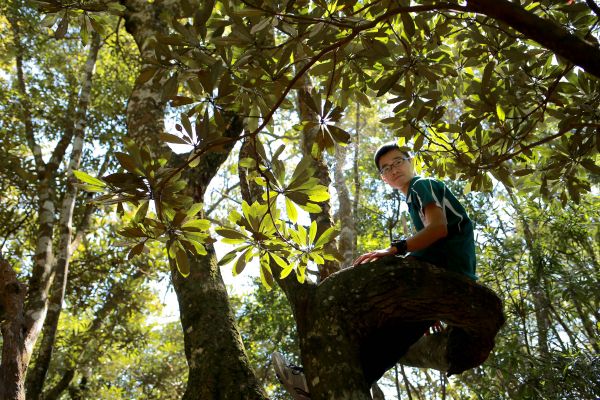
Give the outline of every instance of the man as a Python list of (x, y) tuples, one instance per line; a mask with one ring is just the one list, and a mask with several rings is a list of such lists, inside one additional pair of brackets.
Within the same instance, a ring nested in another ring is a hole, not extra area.
[[(387, 256), (409, 256), (464, 275), (475, 280), (475, 247), (473, 225), (464, 208), (446, 186), (438, 180), (415, 176), (413, 161), (409, 153), (402, 151), (396, 143), (388, 143), (378, 149), (373, 159), (383, 181), (393, 188), (401, 191), (405, 197), (416, 233), (405, 239), (393, 240), (389, 247), (363, 254), (354, 261), (353, 265), (363, 264)], [(414, 343), (431, 327), (436, 327), (435, 321), (393, 321), (379, 328), (376, 333), (360, 344), (362, 366), (365, 378), (369, 384), (375, 383), (388, 369), (392, 368)], [(301, 368), (291, 364), (287, 365), (280, 353), (273, 353), (273, 362), (277, 376), (296, 400), (309, 400), (308, 388)]]
[(396, 255), (404, 255), (410, 251), (410, 256), (446, 269), (464, 274), (472, 279), (477, 279), (475, 272), (475, 247), (473, 225), (464, 208), (446, 186), (438, 180), (415, 176), (412, 159), (408, 153), (401, 151), (396, 143), (388, 143), (377, 150), (374, 159), (382, 180), (394, 189), (398, 189), (404, 194), (409, 210), (410, 216), (417, 233), (404, 240), (393, 241), (388, 248), (363, 254), (354, 261), (354, 265), (372, 261), (385, 256)]

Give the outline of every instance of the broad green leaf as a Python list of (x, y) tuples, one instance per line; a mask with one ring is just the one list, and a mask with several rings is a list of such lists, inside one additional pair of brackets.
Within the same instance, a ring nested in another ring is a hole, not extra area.
[(193, 217), (199, 213), (203, 208), (203, 203), (195, 203), (193, 204), (192, 204), (186, 213), (186, 216), (189, 218)]
[(401, 18), (403, 26), (405, 32), (407, 37), (410, 38), (414, 35), (416, 31), (414, 23), (409, 13), (405, 12), (401, 14)]
[(133, 219), (134, 222), (142, 222), (146, 216), (149, 206), (149, 201), (143, 201), (141, 205), (137, 210), (135, 215)]
[(296, 277), (298, 282), (302, 284), (305, 282), (306, 276), (306, 267), (304, 266), (297, 266), (299, 267), (295, 269), (296, 273)]
[(308, 233), (306, 229), (302, 225), (298, 225), (298, 231), (297, 229), (298, 237), (298, 244), (303, 247), (306, 247), (308, 243), (307, 242)]
[(272, 258), (282, 269), (286, 269), (289, 266), (288, 263), (276, 254), (274, 253), (269, 253), (269, 254)]
[(208, 254), (206, 249), (204, 245), (201, 243), (195, 240), (191, 240), (190, 238), (189, 242), (194, 246), (195, 252), (198, 255), (202, 255), (200, 256), (206, 255)]
[(312, 221), (312, 222), (309, 229), (308, 239), (308, 243), (310, 244), (314, 243), (314, 241), (316, 237), (317, 229), (317, 225), (316, 221)]
[(283, 269), (282, 270), (280, 274), (280, 279), (284, 279), (294, 270), (294, 266), (293, 264), (289, 264), (288, 266)]
[(378, 97), (382, 96), (390, 90), (397, 82), (401, 76), (403, 72), (401, 71), (397, 71), (383, 79), (379, 82), (379, 88), (376, 97)]
[(105, 187), (106, 183), (103, 181), (97, 178), (93, 177), (86, 173), (82, 171), (77, 170), (73, 170), (73, 173), (77, 179), (85, 183), (87, 183), (91, 185), (101, 187)]
[(210, 221), (209, 221), (205, 219), (193, 219), (195, 220), (191, 220), (184, 222), (181, 227), (185, 230), (190, 230), (185, 228), (193, 228), (197, 229), (201, 231), (205, 231), (209, 229), (210, 227)]
[(146, 234), (141, 228), (133, 226), (129, 226), (122, 228), (118, 233), (123, 236), (128, 237), (144, 237), (147, 235)]
[(189, 276), (190, 270), (189, 258), (186, 252), (181, 245), (180, 243), (176, 251), (176, 259), (177, 267), (180, 273), (183, 277), (185, 277)]
[(141, 254), (143, 251), (145, 246), (145, 242), (141, 242), (137, 244), (128, 252), (127, 259), (130, 260), (137, 255)]
[(247, 263), (246, 256), (246, 255), (250, 253), (252, 249), (250, 248), (249, 248), (243, 252), (238, 258), (234, 266), (233, 271), (233, 275), (236, 276), (240, 274), (244, 269)]
[(333, 240), (339, 233), (339, 232), (336, 228), (332, 227), (330, 227), (324, 232), (323, 232), (319, 238), (315, 243), (315, 247), (318, 248), (323, 246)]
[(162, 87), (161, 100), (162, 101), (170, 100), (176, 96), (178, 92), (178, 74), (176, 73), (166, 81)]
[(237, 239), (248, 239), (248, 237), (242, 233), (231, 229), (225, 228), (218, 228), (214, 231), (220, 235), (226, 238)]
[(309, 194), (309, 199), (313, 202), (322, 202), (326, 201), (330, 199), (330, 195), (326, 187), (321, 185), (317, 185), (314, 189), (307, 191), (308, 196)]
[(370, 108), (371, 104), (368, 96), (361, 91), (359, 90), (355, 90), (354, 92), (354, 96), (358, 103), (363, 106)]
[(286, 197), (285, 200), (287, 215), (290, 220), (293, 224), (297, 222), (298, 214), (297, 210), (295, 206), (291, 200)]
[(269, 291), (272, 289), (274, 282), (274, 278), (273, 278), (271, 269), (269, 268), (268, 257), (267, 255), (264, 259), (265, 260), (264, 262), (262, 257), (261, 259), (260, 268), (260, 273), (261, 281), (264, 287)]
[(310, 255), (310, 257), (314, 260), (316, 264), (320, 264), (321, 265), (325, 263), (325, 260), (316, 252), (311, 252)]
[(505, 113), (500, 104), (498, 104), (500, 103), (496, 104), (496, 113), (500, 121), (505, 121)]
[(297, 203), (303, 210), (309, 213), (319, 213), (323, 210), (322, 209), (318, 204), (307, 202), (309, 203), (303, 204), (299, 204)]
[(248, 248), (250, 246), (242, 246), (240, 247), (235, 249), (231, 251), (226, 254), (219, 260), (218, 264), (219, 266), (223, 266), (229, 263), (234, 260), (238, 252), (239, 252)]
[(135, 161), (135, 159), (128, 154), (120, 152), (115, 152), (115, 157), (116, 157), (123, 168), (128, 171), (135, 174), (141, 174), (141, 170), (140, 169)]
[(161, 133), (160, 136), (161, 140), (162, 140), (168, 143), (173, 143), (177, 144), (190, 145), (190, 142), (185, 140), (185, 139), (176, 135), (167, 133)]

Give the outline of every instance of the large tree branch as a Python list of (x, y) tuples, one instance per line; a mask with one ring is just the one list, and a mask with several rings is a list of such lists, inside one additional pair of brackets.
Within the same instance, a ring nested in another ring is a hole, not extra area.
[[(333, 274), (319, 284), (310, 307), (309, 327), (301, 339), (302, 350), (322, 348), (320, 358), (303, 357), (304, 366), (315, 393), (324, 398), (345, 398), (344, 392), (330, 392), (327, 382), (343, 374), (354, 385), (352, 390), (359, 392), (366, 390), (367, 383), (360, 368), (360, 344), (377, 334), (382, 327), (397, 327), (399, 338), (406, 323), (440, 320), (448, 324), (449, 329), (443, 333), (417, 343), (401, 361), (407, 364), (439, 369), (450, 374), (458, 373), (483, 363), (494, 346), (494, 338), (504, 321), (501, 300), (489, 289), (461, 275), (406, 258), (388, 257), (375, 262), (345, 269)], [(320, 377), (315, 382), (314, 376)]]
[(504, 0), (467, 0), (468, 7), (472, 10), (503, 22), (552, 51), (556, 54), (570, 61), (596, 77), (600, 77), (600, 48), (572, 34), (562, 27), (525, 10), (515, 3)]

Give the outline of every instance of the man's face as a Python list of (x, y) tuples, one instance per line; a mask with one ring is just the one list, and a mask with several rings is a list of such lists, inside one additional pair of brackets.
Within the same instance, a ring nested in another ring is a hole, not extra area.
[(407, 190), (411, 180), (414, 176), (414, 171), (411, 160), (405, 154), (398, 150), (394, 149), (383, 155), (379, 160), (379, 167), (381, 176), (384, 182), (396, 189), (400, 189), (404, 192)]

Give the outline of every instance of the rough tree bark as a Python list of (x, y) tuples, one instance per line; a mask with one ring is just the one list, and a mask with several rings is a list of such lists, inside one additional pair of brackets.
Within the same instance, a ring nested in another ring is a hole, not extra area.
[(2, 355), (0, 366), (0, 399), (24, 399), (24, 382), (27, 365), (25, 343), (25, 333), (22, 328), (25, 322), (24, 320), (23, 307), (27, 290), (25, 285), (19, 282), (13, 269), (7, 261), (0, 256), (0, 326), (3, 340)]
[[(171, 272), (172, 280), (178, 300), (184, 334), (185, 350), (189, 366), (188, 385), (183, 400), (220, 399), (249, 399), (265, 400), (266, 396), (250, 367), (228, 298), (228, 294), (219, 269), (213, 245), (206, 245), (208, 254), (203, 256), (190, 257), (191, 273), (185, 279), (176, 269)], [(188, 188), (195, 202), (203, 202), (206, 189), (233, 147), (233, 142), (221, 153), (208, 153), (201, 157), (198, 167), (186, 173)], [(229, 115), (230, 124), (224, 136), (235, 138), (242, 133), (242, 120), (234, 115)]]
[(425, 337), (401, 360), (403, 364), (437, 369), (454, 373), (458, 373), (483, 363), (494, 346), (494, 338), (504, 321), (501, 302), (492, 291), (462, 276), (417, 261), (393, 257), (388, 257), (375, 262), (339, 271), (317, 285), (308, 284), (301, 290), (302, 294), (293, 296), (297, 319), (301, 323), (298, 330), (305, 372), (310, 386), (312, 399), (318, 400), (353, 399), (370, 399), (369, 388), (360, 366), (358, 344), (385, 323), (394, 320), (409, 321), (442, 320), (451, 328), (442, 333)]
[[(262, 400), (266, 398), (251, 369), (234, 319), (227, 292), (218, 267), (214, 250), (211, 245), (206, 245), (208, 255), (190, 258), (191, 274), (185, 279), (175, 270), (170, 274), (178, 300), (186, 354), (189, 370), (188, 384), (183, 398), (187, 400), (196, 399), (253, 399)], [(153, 149), (161, 145), (158, 138), (164, 127), (165, 104), (161, 99), (161, 87), (155, 87), (150, 81), (136, 85), (128, 105), (128, 133), (138, 144), (146, 143)], [(139, 0), (132, 0), (125, 3), (127, 7), (126, 26), (135, 39), (144, 60), (152, 60), (154, 53), (148, 46), (148, 40), (167, 30), (167, 26), (163, 23), (165, 14), (176, 15), (180, 5), (178, 1), (151, 3)], [(201, 157), (199, 165), (186, 174), (189, 183), (188, 188), (196, 202), (201, 202), (208, 185), (231, 150), (232, 145), (221, 153), (209, 152)], [(241, 134), (241, 121), (233, 115), (227, 115), (231, 123), (224, 135), (234, 138)]]

